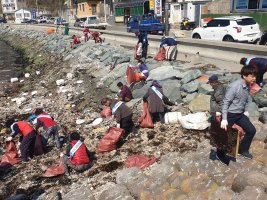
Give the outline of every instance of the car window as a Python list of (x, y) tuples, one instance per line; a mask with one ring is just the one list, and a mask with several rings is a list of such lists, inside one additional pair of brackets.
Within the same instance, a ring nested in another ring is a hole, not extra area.
[(218, 27), (218, 20), (211, 20), (211, 21), (207, 23), (207, 27)]
[(86, 18), (80, 18), (80, 22), (81, 21), (85, 22), (86, 20)]
[(76, 22), (79, 22), (80, 20), (81, 19), (76, 19)]
[(230, 21), (228, 20), (218, 20), (218, 27), (225, 27), (230, 25)]
[(94, 17), (90, 17), (89, 20), (96, 20), (98, 18)]
[(248, 25), (252, 25), (256, 24), (256, 21), (252, 18), (243, 18), (245, 19), (240, 19), (236, 20), (237, 24), (240, 25), (244, 25), (242, 26)]

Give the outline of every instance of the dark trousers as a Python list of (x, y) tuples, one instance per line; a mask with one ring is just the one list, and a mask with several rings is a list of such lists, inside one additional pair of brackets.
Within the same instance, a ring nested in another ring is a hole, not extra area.
[(65, 171), (66, 174), (69, 174), (69, 168), (70, 168), (78, 172), (82, 172), (90, 168), (93, 165), (90, 163), (86, 164), (76, 165), (72, 164), (69, 159), (68, 156), (64, 155), (62, 158)]
[(165, 112), (158, 112), (154, 113), (150, 113), (153, 121), (154, 122), (161, 121), (159, 122), (163, 123), (165, 122), (164, 118)]
[(256, 132), (256, 130), (254, 126), (250, 121), (249, 118), (242, 113), (241, 114), (233, 113), (228, 113), (227, 116), (227, 118), (229, 126), (231, 126), (234, 124), (236, 124), (243, 128), (244, 132), (245, 130), (245, 135), (239, 147), (239, 153), (245, 152), (249, 150), (251, 143)]
[(31, 158), (33, 157), (34, 153), (35, 144), (36, 134), (35, 132), (32, 132), (27, 135), (28, 136), (23, 137), (23, 138), (20, 145), (21, 157), (23, 161), (27, 161), (29, 155), (30, 159)]
[(256, 78), (256, 82), (259, 86), (263, 81), (263, 76), (265, 72), (266, 71), (258, 71)]
[(132, 120), (132, 115), (128, 116), (124, 118), (121, 119), (120, 124), (120, 128), (125, 130), (125, 136), (126, 136), (131, 132), (134, 125), (133, 121)]

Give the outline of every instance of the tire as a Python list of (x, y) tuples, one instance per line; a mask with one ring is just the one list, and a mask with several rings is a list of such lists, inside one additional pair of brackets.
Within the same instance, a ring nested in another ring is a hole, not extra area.
[(234, 40), (232, 36), (226, 35), (223, 39), (223, 41), (228, 42), (234, 42)]
[(197, 33), (196, 33), (191, 37), (194, 39), (201, 39), (200, 35)]

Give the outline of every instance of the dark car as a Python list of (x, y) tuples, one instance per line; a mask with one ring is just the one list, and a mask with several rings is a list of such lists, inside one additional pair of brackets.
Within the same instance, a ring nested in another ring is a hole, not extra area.
[(0, 23), (7, 23), (6, 19), (2, 18), (0, 18)]
[(266, 45), (267, 47), (267, 30), (265, 31), (264, 31), (260, 39), (259, 44), (262, 45)]
[(38, 24), (37, 20), (31, 19), (26, 19), (24, 20), (20, 23), (33, 24)]

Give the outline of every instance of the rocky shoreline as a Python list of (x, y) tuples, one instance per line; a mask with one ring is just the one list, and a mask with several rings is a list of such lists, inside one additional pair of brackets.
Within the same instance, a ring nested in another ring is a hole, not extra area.
[[(123, 146), (117, 150), (99, 155), (92, 168), (81, 174), (72, 173), (70, 177), (63, 176), (49, 179), (42, 178), (41, 174), (51, 165), (57, 163), (59, 153), (54, 147), (48, 154), (37, 157), (29, 163), (16, 166), (3, 176), (1, 175), (0, 185), (1, 191), (0, 199), (19, 193), (30, 195), (34, 199), (56, 199), (61, 196), (65, 199), (102, 199), (106, 200), (123, 199), (234, 199), (266, 199), (267, 177), (267, 151), (264, 147), (267, 126), (257, 121), (260, 117), (264, 119), (267, 103), (260, 97), (255, 99), (255, 103), (250, 106), (250, 114), (257, 128), (257, 133), (251, 149), (255, 159), (251, 160), (238, 159), (227, 167), (209, 159), (212, 147), (210, 144), (208, 131), (191, 131), (182, 128), (180, 124), (170, 125), (156, 124), (154, 129), (139, 129), (134, 133), (130, 134)], [(47, 112), (52, 114), (61, 127), (60, 134), (64, 135), (74, 130), (79, 130), (86, 139), (85, 143), (91, 151), (95, 151), (100, 138), (104, 135), (109, 126), (116, 125), (111, 119), (104, 120), (99, 126), (92, 126), (91, 122), (98, 117), (101, 110), (100, 100), (107, 95), (114, 96), (117, 91), (116, 83), (119, 81), (126, 82), (125, 73), (129, 63), (136, 64), (133, 58), (133, 52), (106, 44), (101, 45), (90, 42), (81, 45), (74, 49), (69, 49), (70, 36), (51, 35), (41, 32), (28, 31), (17, 29), (0, 29), (1, 39), (7, 40), (12, 46), (23, 49), (29, 60), (29, 65), (25, 69), (24, 74), (28, 73), (29, 77), (19, 77), (19, 83), (6, 84), (4, 90), (1, 90), (1, 113), (0, 120), (1, 126), (9, 116), (26, 116), (34, 106), (42, 106)], [(138, 118), (141, 114), (142, 108), (141, 98), (149, 86), (152, 79), (161, 80), (165, 94), (172, 100), (181, 104), (168, 109), (186, 114), (190, 112), (209, 111), (209, 95), (212, 90), (206, 83), (207, 77), (214, 73), (218, 74), (221, 80), (227, 83), (240, 76), (204, 63), (197, 64), (178, 62), (157, 62), (150, 58), (146, 60), (150, 71), (148, 83), (143, 87), (136, 85), (133, 92), (135, 99), (128, 104), (134, 111), (134, 120), (137, 126)], [(136, 168), (125, 168), (124, 163), (125, 159), (131, 154), (140, 154), (158, 157), (158, 162), (143, 170)], [(117, 63), (113, 71), (109, 68), (116, 59)], [(0, 141), (3, 148), (4, 135), (0, 135)], [(61, 84), (56, 85), (56, 81), (61, 79)], [(266, 94), (264, 87), (262, 97)], [(77, 120), (84, 123), (76, 124)]]

